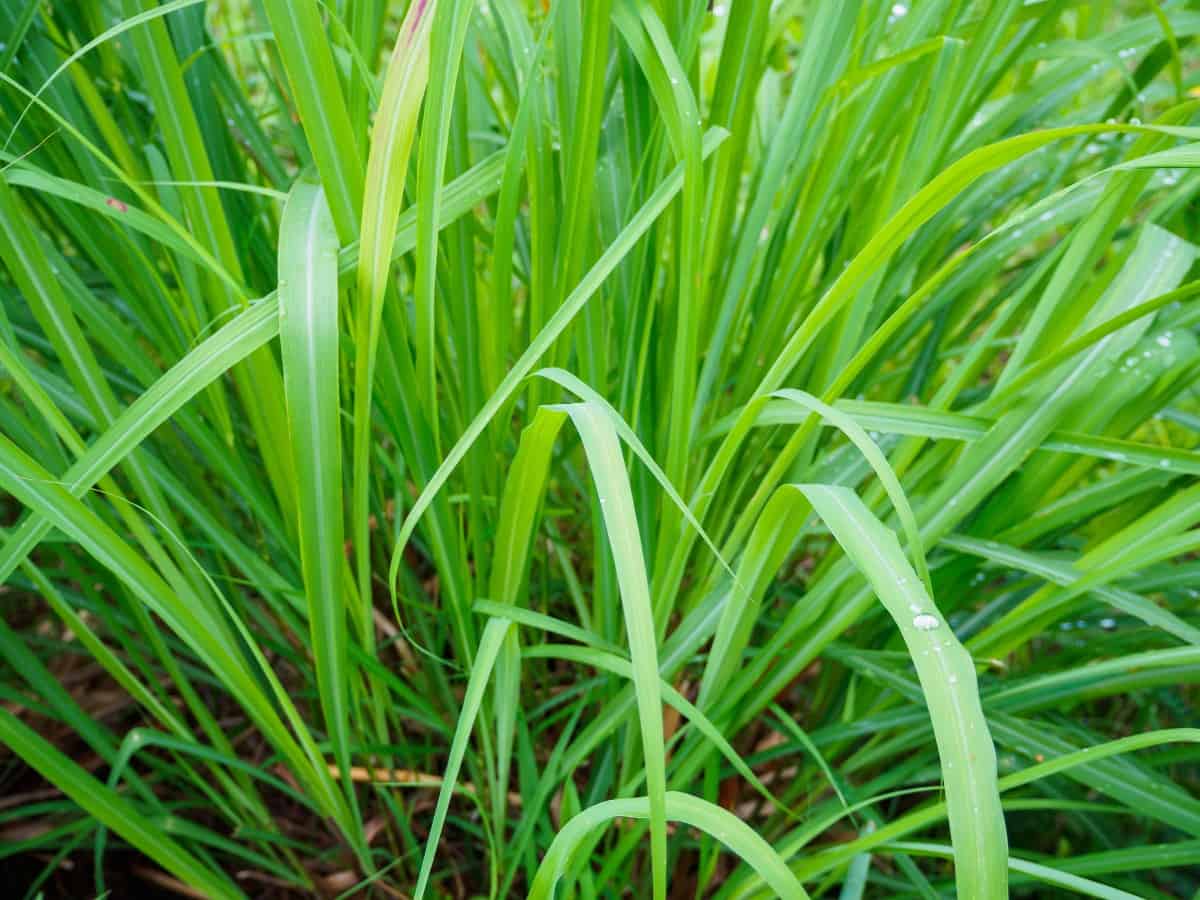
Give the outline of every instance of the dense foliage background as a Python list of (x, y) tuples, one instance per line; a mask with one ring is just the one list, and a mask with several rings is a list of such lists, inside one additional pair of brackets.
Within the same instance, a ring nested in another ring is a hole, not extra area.
[(1200, 888), (1200, 612), (1200, 426), (1196, 194), (1200, 184), (1200, 4), (1175, 0), (869, 0), (396, 0), (0, 0), (0, 583), (0, 864), (9, 896), (738, 897), (1192, 897)]

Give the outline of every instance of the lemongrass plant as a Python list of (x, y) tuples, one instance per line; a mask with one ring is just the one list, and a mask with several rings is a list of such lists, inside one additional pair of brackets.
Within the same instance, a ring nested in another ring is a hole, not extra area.
[(1196, 196), (1200, 183), (1200, 8), (1189, 0), (868, 0), (226, 0), (0, 0), (0, 486), (5, 491), (0, 632), (0, 854), (11, 896), (108, 896), (617, 897), (1181, 897), (1200, 889), (1200, 730), (1193, 728), (1200, 668), (1200, 431)]

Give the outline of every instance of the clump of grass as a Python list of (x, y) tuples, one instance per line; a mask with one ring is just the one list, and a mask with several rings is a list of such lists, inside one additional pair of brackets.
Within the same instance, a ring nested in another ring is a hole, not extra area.
[(681, 2), (488, 0), (37, 3), (0, 3), (0, 483), (7, 495), (0, 564), (3, 579), (0, 852), (27, 896), (170, 890), (213, 896), (845, 897), (1188, 896), (1200, 886), (1197, 563), (1200, 481), (1196, 256), (1200, 15), (1187, 4)]

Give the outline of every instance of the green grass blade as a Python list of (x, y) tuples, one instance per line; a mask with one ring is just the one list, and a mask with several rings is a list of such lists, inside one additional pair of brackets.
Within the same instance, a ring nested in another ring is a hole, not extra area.
[(474, 724), (496, 661), (502, 648), (505, 637), (512, 625), (512, 621), (501, 618), (491, 618), (485, 626), (470, 674), (438, 795), (436, 807), (413, 896), (418, 900), (423, 897), (427, 889), (435, 856), (453, 792)]
[(313, 155), (341, 242), (348, 243), (357, 236), (363, 201), (363, 176), (360, 151), (340, 87), (330, 44), (326, 39), (317, 0), (265, 0), (264, 5), (272, 30)]
[(300, 552), (319, 697), (338, 766), (345, 777), (349, 802), (356, 802), (349, 778), (351, 729), (348, 701), (351, 677), (346, 632), (347, 605), (341, 576), (344, 566), (339, 374), (338, 243), (333, 220), (322, 188), (301, 178), (291, 190), (280, 228), (279, 269), (279, 331), (293, 463), (297, 474)]
[[(1137, 900), (1137, 895), (1035, 862), (1010, 856), (1008, 863), (1011, 872), (1030, 876), (1040, 882), (1069, 891), (1077, 895), (1101, 898), (1105, 900)], [(883, 847), (888, 850), (940, 857), (952, 857), (953, 848), (942, 845), (919, 842), (894, 842)]]
[(436, 364), (436, 310), (434, 304), (442, 182), (446, 166), (453, 99), (458, 82), (467, 31), (474, 5), (470, 0), (431, 0), (426, 12), (424, 0), (413, 3), (411, 14), (422, 15), (430, 30), (427, 47), (421, 47), (423, 71), (419, 91), (429, 82), (429, 102), (422, 129), (418, 165), (417, 193), (422, 199), (418, 212), (418, 239), (415, 251), (414, 292), (414, 365), (419, 393), (424, 400), (433, 428), (435, 445), (438, 434)]
[(637, 521), (629, 481), (614, 426), (602, 410), (590, 404), (569, 404), (562, 409), (571, 417), (585, 448), (617, 574), (633, 673), (633, 683), (636, 695), (649, 808), (654, 882), (665, 892), (667, 858), (665, 792), (666, 788), (665, 755), (656, 635), (650, 591)]
[[(940, 542), (945, 546), (981, 557), (998, 564), (1012, 567), (1048, 579), (1052, 582), (1073, 589), (1075, 584), (1081, 580), (1079, 572), (1067, 563), (991, 541), (985, 541), (955, 534)], [(1165, 631), (1192, 645), (1200, 645), (1200, 630), (1149, 600), (1134, 593), (1111, 585), (1090, 585), (1086, 589), (1111, 606)]]
[(354, 317), (355, 369), (351, 525), (355, 551), (358, 589), (362, 597), (370, 596), (369, 480), (372, 401), (380, 326), (392, 257), (390, 251), (401, 207), (409, 157), (429, 71), (429, 39), (434, 10), (422, 0), (410, 4), (391, 56), (379, 112), (373, 130), (368, 157), (356, 281), (358, 297)]
[[(777, 853), (751, 828), (727, 810), (696, 797), (672, 791), (666, 794), (666, 811), (671, 818), (699, 829), (718, 839), (749, 864), (780, 897), (807, 898), (808, 894)], [(605, 801), (584, 810), (568, 822), (556, 836), (540, 865), (529, 893), (530, 900), (552, 900), (554, 887), (564, 873), (575, 850), (594, 829), (615, 818), (650, 818), (650, 804), (647, 798)]]
[(844, 488), (808, 484), (798, 486), (869, 581), (899, 629), (915, 665), (929, 709), (939, 750), (955, 855), (956, 880), (959, 896), (980, 898), (1007, 896), (1007, 839), (996, 782), (996, 755), (979, 700), (974, 664), (908, 565), (893, 533), (881, 525), (854, 493)]

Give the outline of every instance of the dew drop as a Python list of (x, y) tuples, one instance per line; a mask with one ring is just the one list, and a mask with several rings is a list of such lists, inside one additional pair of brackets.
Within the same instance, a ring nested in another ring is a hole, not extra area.
[(920, 631), (931, 631), (939, 627), (940, 623), (937, 617), (926, 613), (922, 613), (914, 616), (912, 624), (914, 628)]
[(902, 3), (897, 3), (892, 6), (891, 11), (892, 16), (896, 18), (901, 18), (907, 15), (909, 11), (909, 7)]

